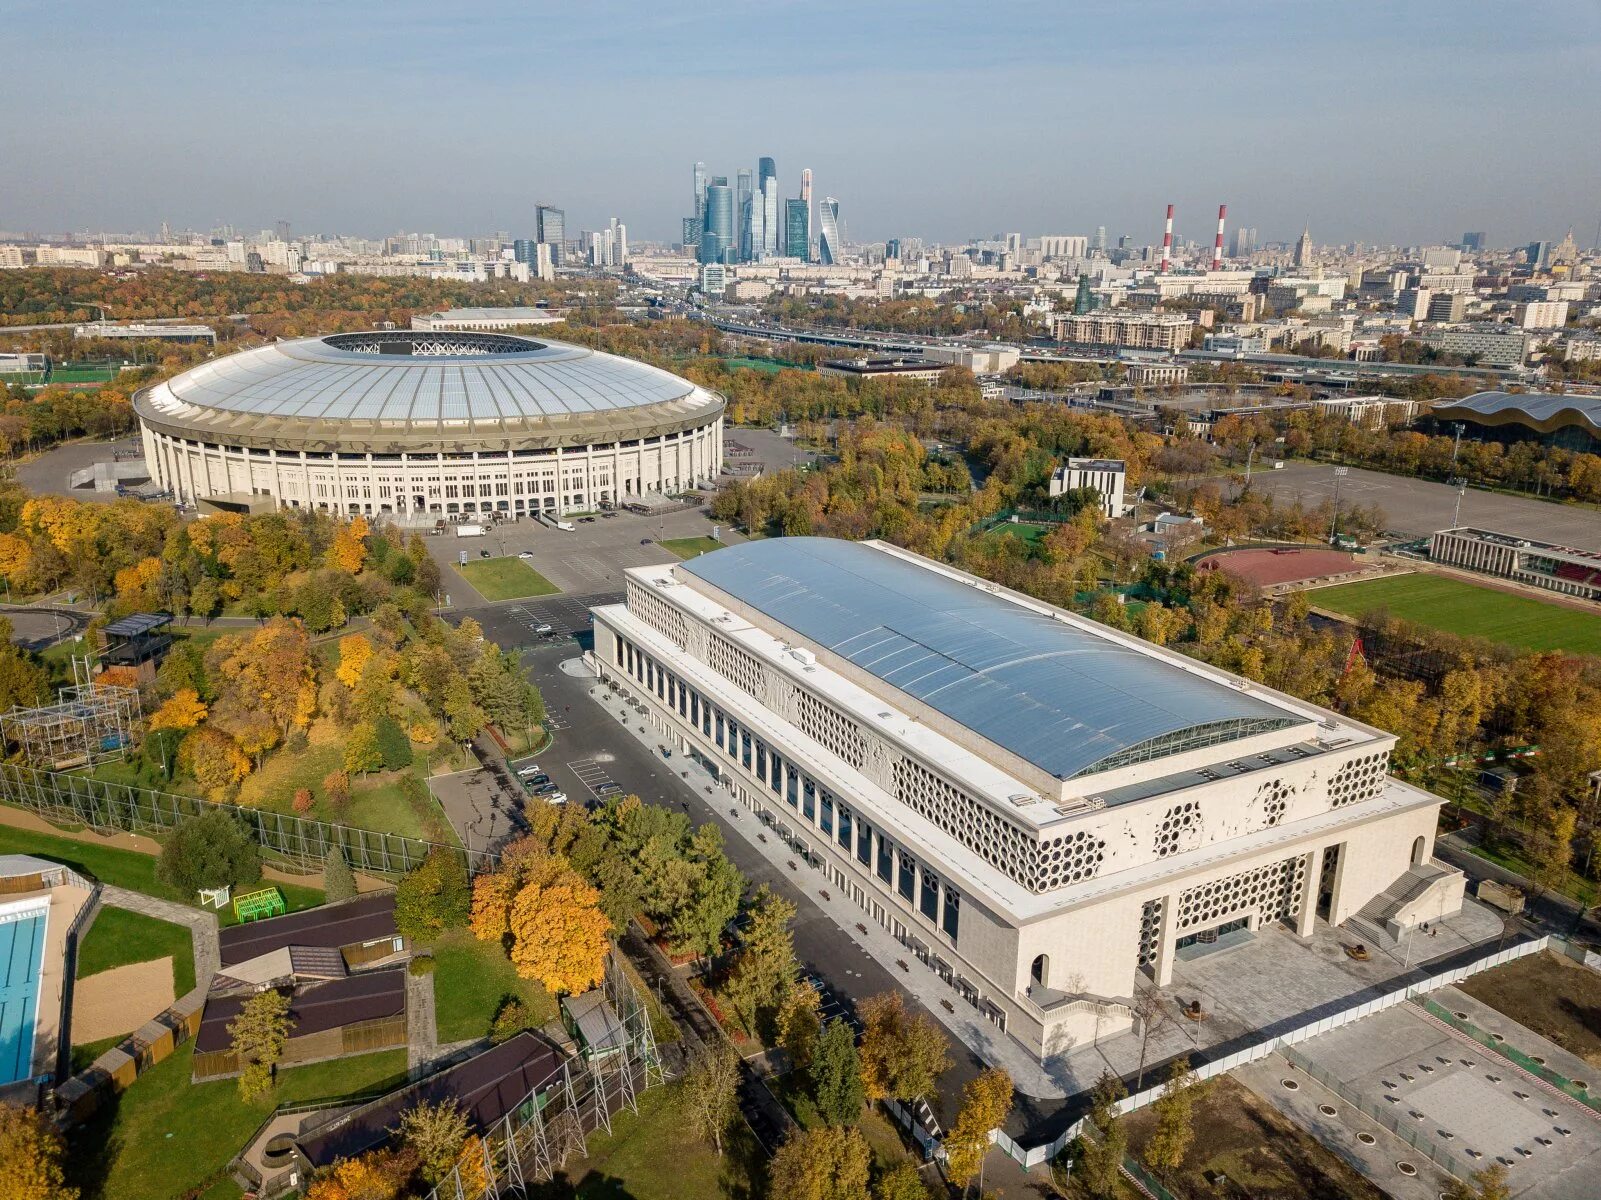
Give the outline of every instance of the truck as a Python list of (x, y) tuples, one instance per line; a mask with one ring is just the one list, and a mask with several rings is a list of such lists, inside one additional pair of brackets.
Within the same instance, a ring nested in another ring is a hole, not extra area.
[(456, 535), (459, 537), (476, 537), (485, 536), (486, 532), (484, 526), (477, 524), (465, 524), (456, 526)]
[(563, 531), (576, 531), (576, 526), (573, 522), (559, 519), (554, 522), (554, 527)]

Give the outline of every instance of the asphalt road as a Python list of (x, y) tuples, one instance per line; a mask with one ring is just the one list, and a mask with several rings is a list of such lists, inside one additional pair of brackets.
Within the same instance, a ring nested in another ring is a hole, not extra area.
[[(728, 802), (720, 792), (709, 797), (687, 785), (671, 764), (628, 735), (588, 696), (589, 681), (561, 673), (559, 663), (575, 655), (573, 643), (541, 646), (524, 654), (524, 664), (543, 693), (548, 709), (570, 723), (539, 761), (571, 797), (587, 796), (582, 778), (567, 765), (573, 762), (600, 762), (623, 791), (686, 813), (696, 824), (712, 821), (723, 833), (726, 853), (748, 880), (752, 891), (764, 883), (798, 906), (793, 928), (794, 947), (804, 972), (823, 983), (831, 1003), (841, 1015), (854, 1019), (857, 1001), (888, 990), (900, 991), (910, 1010), (926, 1009), (885, 967), (856, 945), (810, 898), (794, 876), (776, 869), (733, 829), (736, 822), (754, 822), (754, 817)], [(936, 1116), (949, 1128), (963, 1088), (986, 1065), (963, 1045), (952, 1044), (953, 1065), (941, 1081)], [(1061, 1101), (1037, 1102), (1020, 1094), (1009, 1129), (1028, 1130), (1048, 1120), (1058, 1125), (1063, 1106)]]

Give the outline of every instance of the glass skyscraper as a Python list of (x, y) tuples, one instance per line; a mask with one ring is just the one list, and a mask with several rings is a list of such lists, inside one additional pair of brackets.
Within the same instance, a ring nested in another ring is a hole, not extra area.
[(551, 245), (551, 256), (553, 264), (559, 266), (564, 264), (564, 254), (565, 234), (564, 227), (565, 215), (563, 210), (541, 204), (536, 210), (536, 241)]
[(808, 206), (806, 200), (790, 198), (785, 200), (785, 254), (806, 261), (810, 261), (809, 248), (810, 236)]
[(778, 189), (776, 166), (772, 157), (759, 158), (758, 171), (758, 199), (762, 206), (762, 220), (763, 236), (757, 257), (773, 257), (777, 255), (780, 241), (779, 216), (780, 199)]
[(750, 261), (754, 256), (759, 237), (759, 210), (756, 206), (752, 171), (747, 168), (737, 170), (736, 177), (735, 208), (738, 238), (738, 252), (737, 257), (739, 261)]
[(839, 203), (834, 197), (825, 197), (819, 207), (818, 261), (823, 265), (834, 265), (840, 258), (843, 252), (838, 225)]
[(733, 191), (728, 185), (726, 177), (714, 177), (705, 192), (704, 219), (700, 247), (699, 260), (703, 263), (733, 263), (736, 252)]

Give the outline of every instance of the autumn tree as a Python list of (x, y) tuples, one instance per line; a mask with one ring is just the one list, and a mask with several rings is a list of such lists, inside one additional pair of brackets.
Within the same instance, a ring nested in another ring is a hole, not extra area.
[(509, 922), (512, 941), (510, 956), (520, 975), (536, 980), (556, 994), (576, 994), (598, 985), (603, 978), (611, 924), (599, 907), (599, 893), (560, 858), (550, 858), (545, 869), (531, 874), (510, 905)]
[(738, 1095), (741, 1073), (739, 1056), (727, 1039), (719, 1038), (710, 1044), (696, 1049), (680, 1086), (695, 1136), (713, 1144), (720, 1158), (724, 1152), (724, 1137), (738, 1116)]
[(413, 942), (430, 942), (449, 929), (463, 926), (467, 923), (471, 901), (471, 893), (464, 862), (459, 851), (437, 847), (430, 851), (423, 863), (402, 878), (396, 889), (396, 922), (398, 931)]
[(824, 1126), (813, 1130), (795, 1129), (778, 1148), (770, 1163), (768, 1197), (772, 1200), (869, 1200), (871, 1152), (860, 1131), (854, 1127)]
[(963, 1101), (955, 1122), (945, 1139), (948, 1175), (965, 1194), (976, 1175), (979, 1179), (979, 1192), (983, 1191), (982, 1174), (990, 1143), (990, 1133), (1003, 1125), (1011, 1110), (1013, 1098), (1013, 1083), (1008, 1073), (1001, 1068), (991, 1068), (983, 1072), (964, 1088)]
[(901, 993), (892, 990), (866, 999), (857, 1008), (864, 1027), (860, 1050), (863, 1081), (868, 1098), (913, 1100), (931, 1093), (939, 1076), (949, 1067), (948, 1039), (926, 1013), (907, 1014)]
[(371, 531), (363, 516), (355, 515), (348, 523), (341, 525), (335, 535), (327, 556), (329, 566), (353, 575), (361, 571), (366, 561), (367, 551), (365, 540)]
[(253, 994), (246, 1000), (235, 1019), (227, 1025), (231, 1051), (237, 1058), (240, 1068), (238, 1086), (241, 1098), (250, 1103), (266, 1094), (272, 1087), (273, 1073), (284, 1052), (289, 1034), (290, 998), (285, 994), (270, 988)]
[(377, 731), (373, 723), (364, 721), (353, 727), (346, 735), (343, 760), (346, 771), (353, 775), (361, 775), (377, 769), (383, 765), (382, 753), (379, 745)]
[(401, 1115), (399, 1129), (401, 1142), (415, 1154), (419, 1174), (427, 1184), (436, 1185), (446, 1178), (459, 1160), (470, 1131), (466, 1114), (455, 1099), (449, 1098), (436, 1103), (422, 1100)]
[(1119, 1195), (1120, 1176), (1127, 1149), (1127, 1132), (1115, 1107), (1127, 1094), (1121, 1082), (1108, 1071), (1103, 1073), (1092, 1092), (1090, 1110), (1085, 1119), (1085, 1128), (1073, 1144), (1072, 1178), (1090, 1195), (1098, 1200), (1112, 1200)]
[(1202, 1096), (1204, 1086), (1198, 1082), (1186, 1057), (1179, 1057), (1170, 1065), (1168, 1077), (1162, 1094), (1152, 1105), (1157, 1125), (1144, 1149), (1144, 1157), (1157, 1171), (1170, 1174), (1179, 1170), (1194, 1138), (1194, 1106)]
[(881, 1173), (873, 1184), (871, 1194), (873, 1200), (930, 1200), (930, 1194), (916, 1165), (912, 1162), (903, 1160)]
[(219, 696), (209, 719), (234, 733), (262, 723), (277, 736), (271, 745), (287, 736), (292, 728), (305, 728), (316, 708), (316, 693), (310, 639), (303, 624), (277, 617), (253, 632), (221, 638), (213, 645), (206, 658), (207, 673), (219, 682)]
[(416, 1169), (416, 1161), (409, 1148), (404, 1147), (383, 1149), (338, 1161), (323, 1175), (313, 1181), (306, 1194), (306, 1200), (398, 1200)]
[(820, 1115), (831, 1124), (855, 1124), (860, 1118), (866, 1099), (860, 1059), (851, 1025), (841, 1017), (826, 1023), (817, 1039), (807, 1072), (813, 1100)]
[(191, 730), (180, 745), (178, 760), (180, 769), (188, 772), (212, 800), (225, 799), (251, 770), (250, 760), (233, 737), (222, 729), (203, 727)]
[(66, 1185), (63, 1167), (64, 1145), (61, 1137), (37, 1109), (0, 1101), (0, 1198), (7, 1200), (76, 1200), (78, 1191)]
[(364, 634), (354, 633), (341, 638), (338, 643), (339, 657), (336, 678), (348, 688), (355, 689), (361, 678), (363, 672), (373, 655), (373, 647), (371, 642)]
[(150, 718), (149, 729), (153, 731), (164, 730), (186, 730), (195, 728), (205, 719), (208, 710), (194, 688), (181, 688), (165, 701)]

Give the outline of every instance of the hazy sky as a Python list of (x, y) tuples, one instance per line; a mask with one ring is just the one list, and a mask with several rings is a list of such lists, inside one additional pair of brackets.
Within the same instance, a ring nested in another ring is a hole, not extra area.
[(251, 231), (288, 218), (297, 232), (531, 232), (536, 201), (566, 208), (569, 233), (618, 215), (636, 238), (676, 239), (696, 158), (721, 175), (773, 155), (784, 194), (796, 195), (801, 167), (813, 167), (818, 195), (836, 195), (853, 241), (904, 235), (951, 240), (1003, 231), (1130, 234), (1139, 242), (1159, 240), (1163, 205), (1177, 203), (1179, 237), (1210, 243), (1218, 202), (1265, 239), (1292, 238), (1308, 220), (1317, 241), (1435, 242), (1483, 228), (1494, 245), (1560, 237), (1571, 224), (1581, 245), (1594, 239), (1601, 201), (1601, 0), (1043, 0), (1037, 3), (874, 0), (570, 0), (566, 3), (368, 0), (0, 0), (6, 64), (0, 70), (0, 229), (46, 231), (234, 225)]

